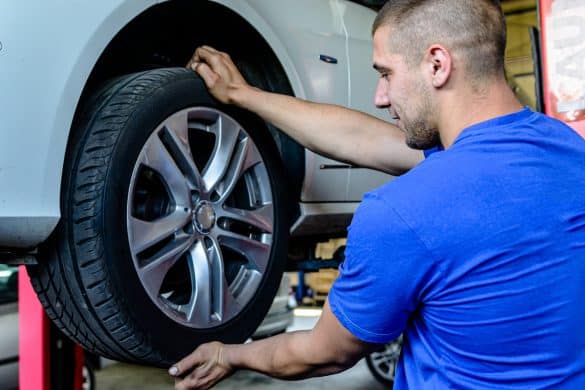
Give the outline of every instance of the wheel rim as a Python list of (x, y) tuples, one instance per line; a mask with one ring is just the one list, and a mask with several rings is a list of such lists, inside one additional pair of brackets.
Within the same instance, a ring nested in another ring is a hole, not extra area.
[(211, 108), (199, 107), (185, 109), (170, 116), (150, 135), (139, 155), (132, 174), (127, 203), (127, 226), (129, 247), (137, 274), (145, 290), (157, 307), (173, 320), (190, 327), (203, 329), (218, 326), (230, 320), (240, 313), (256, 293), (267, 270), (272, 247), (274, 216), (271, 184), (264, 161), (248, 133), (234, 120), (220, 111)]
[(388, 381), (393, 382), (395, 378), (396, 370), (400, 354), (402, 342), (402, 335), (400, 337), (385, 345), (383, 351), (375, 352), (370, 354), (370, 359), (373, 369), (383, 378)]

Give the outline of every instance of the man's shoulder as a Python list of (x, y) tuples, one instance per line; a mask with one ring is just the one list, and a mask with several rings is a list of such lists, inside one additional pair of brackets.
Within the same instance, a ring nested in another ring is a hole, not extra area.
[(449, 179), (458, 168), (457, 160), (448, 155), (448, 152), (440, 151), (429, 156), (408, 172), (395, 178), (384, 185), (368, 193), (372, 196), (387, 202), (391, 205), (397, 201), (404, 199), (407, 203), (411, 203), (410, 200), (416, 199), (420, 202), (426, 199), (431, 200), (435, 197), (431, 192), (439, 189), (448, 186)]

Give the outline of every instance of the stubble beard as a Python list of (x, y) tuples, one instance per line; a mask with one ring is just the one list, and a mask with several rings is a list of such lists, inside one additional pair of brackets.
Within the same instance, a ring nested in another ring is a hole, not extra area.
[(406, 143), (408, 147), (418, 150), (426, 150), (442, 145), (437, 127), (431, 124), (431, 118), (436, 117), (435, 111), (425, 88), (423, 85), (418, 85), (417, 91), (422, 99), (419, 106), (414, 115), (414, 119), (401, 118), (401, 123), (406, 136)]
[(406, 136), (406, 143), (408, 147), (418, 150), (427, 150), (441, 145), (439, 134), (437, 129), (429, 127), (427, 122), (422, 120), (415, 120), (404, 124)]

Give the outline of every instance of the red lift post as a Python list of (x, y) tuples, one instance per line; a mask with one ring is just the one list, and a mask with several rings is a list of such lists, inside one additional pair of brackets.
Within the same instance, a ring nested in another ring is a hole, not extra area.
[(25, 266), (19, 266), (18, 296), (19, 302), (18, 308), (19, 312), (19, 389), (24, 390), (49, 390), (49, 331), (49, 320), (44, 311), (30, 283)]
[(82, 375), (82, 370), (84, 362), (83, 350), (60, 333), (49, 320), (32, 287), (25, 266), (20, 266), (18, 284), (19, 314), (19, 390), (76, 390), (81, 389), (83, 380)]

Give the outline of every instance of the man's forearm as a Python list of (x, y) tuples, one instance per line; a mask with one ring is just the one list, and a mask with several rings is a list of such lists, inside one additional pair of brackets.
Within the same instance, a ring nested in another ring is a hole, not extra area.
[(349, 368), (353, 363), (338, 361), (326, 351), (315, 352), (311, 348), (310, 331), (301, 331), (288, 333), (242, 345), (225, 345), (223, 353), (227, 362), (235, 368), (253, 370), (271, 376), (283, 379), (299, 379), (336, 373)]
[(233, 104), (254, 112), (286, 133), (302, 145), (320, 154), (356, 165), (373, 168), (395, 174), (401, 174), (416, 165), (422, 159), (422, 153), (408, 148), (405, 144), (404, 135), (396, 126), (364, 113), (338, 106), (310, 102), (289, 96), (267, 92), (250, 86), (239, 86), (230, 91), (230, 99)]
[(242, 345), (226, 345), (219, 342), (212, 342), (201, 345), (194, 351), (169, 369), (169, 374), (177, 379), (177, 388), (200, 388), (197, 386), (208, 386), (217, 382), (229, 375), (236, 369), (249, 369), (282, 379), (299, 379), (336, 373), (349, 368), (366, 355), (380, 347), (354, 337), (336, 318), (326, 300), (321, 316), (312, 330), (287, 333)]

